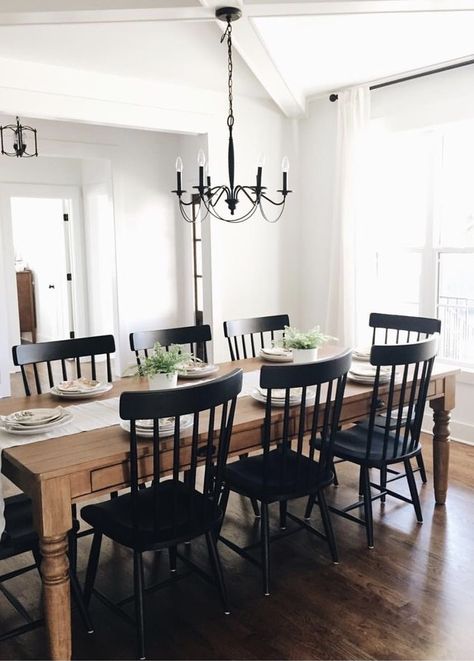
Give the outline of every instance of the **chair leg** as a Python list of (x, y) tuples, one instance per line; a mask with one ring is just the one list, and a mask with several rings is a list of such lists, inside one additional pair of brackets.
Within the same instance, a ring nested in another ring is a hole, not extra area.
[(270, 596), (269, 583), (270, 566), (269, 531), (269, 517), (268, 504), (263, 502), (261, 504), (261, 546), (262, 562), (263, 580), (264, 596)]
[(407, 479), (413, 504), (418, 522), (423, 522), (422, 511), (416, 484), (411, 464), (410, 459), (406, 459), (404, 462)]
[(331, 465), (331, 471), (332, 471), (334, 476), (333, 480), (333, 484), (336, 488), (337, 487), (339, 486), (339, 482), (337, 476), (336, 467), (334, 461), (333, 461)]
[[(380, 486), (382, 490), (385, 490), (387, 485), (387, 466), (382, 466), (380, 469)], [(386, 502), (386, 494), (382, 493), (381, 498), (381, 502), (384, 503)]]
[(230, 610), (222, 566), (217, 548), (216, 537), (212, 531), (208, 531), (205, 535), (208, 549), (209, 556), (212, 568), (215, 575), (216, 581), (219, 591), (225, 614), (230, 615)]
[(365, 521), (368, 547), (371, 549), (374, 548), (373, 519), (371, 493), (369, 469), (366, 467), (361, 467), (361, 471), (363, 486), (364, 505)]
[(76, 573), (70, 572), (70, 580), (71, 590), (72, 596), (79, 611), (80, 616), (83, 624), (88, 634), (94, 633), (94, 628), (92, 623), (90, 617), (89, 613), (84, 601), (84, 597), (79, 584), (78, 578)]
[(96, 576), (100, 552), (102, 538), (102, 534), (98, 532), (95, 532), (93, 537), (86, 574), (83, 597), (86, 608), (89, 605)]
[(308, 498), (308, 499), (305, 511), (304, 518), (305, 520), (309, 520), (311, 517), (313, 507), (315, 503), (315, 501), (316, 495), (311, 494)]
[(279, 505), (280, 513), (280, 529), (285, 530), (286, 528), (287, 506), (287, 501), (280, 501)]
[(177, 564), (177, 547), (175, 546), (171, 546), (173, 547), (169, 547), (169, 556), (170, 572), (174, 573), (176, 572)]
[(137, 653), (138, 659), (142, 660), (145, 659), (145, 643), (144, 620), (143, 593), (144, 588), (143, 567), (143, 560), (141, 552), (134, 551), (134, 586), (135, 608), (137, 632)]
[(230, 488), (225, 484), (220, 498), (219, 505), (223, 513), (219, 528), (217, 533), (220, 534), (225, 517), (230, 493)]
[(257, 499), (251, 498), (251, 502), (254, 513), (254, 515), (256, 518), (260, 518), (261, 514), (259, 508)]
[(322, 490), (318, 492), (318, 502), (323, 525), (333, 561), (336, 565), (339, 563), (336, 541), (328, 507), (325, 496), (324, 491)]
[[(359, 496), (363, 496), (364, 492), (364, 474), (363, 472), (364, 470), (362, 466), (360, 467), (359, 480)], [(369, 474), (369, 478), (370, 480), (370, 476)]]
[(416, 459), (420, 474), (423, 484), (427, 484), (427, 480), (426, 471), (423, 458), (421, 451), (420, 454), (416, 455)]

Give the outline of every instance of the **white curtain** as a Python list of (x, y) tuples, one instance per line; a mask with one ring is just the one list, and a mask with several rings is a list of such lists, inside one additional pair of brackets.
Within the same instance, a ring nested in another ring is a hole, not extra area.
[(364, 144), (370, 117), (370, 91), (368, 86), (359, 86), (339, 93), (337, 102), (338, 106), (335, 186), (334, 213), (331, 231), (330, 262), (328, 277), (328, 301), (325, 331), (339, 339), (340, 343), (346, 346), (353, 346), (355, 337), (355, 244), (358, 197), (363, 177), (364, 163)]

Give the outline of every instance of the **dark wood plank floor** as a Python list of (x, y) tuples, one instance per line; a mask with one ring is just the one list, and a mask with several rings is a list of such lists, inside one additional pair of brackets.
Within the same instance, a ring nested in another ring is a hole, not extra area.
[[(368, 551), (363, 528), (341, 519), (334, 520), (342, 563), (333, 566), (323, 542), (303, 531), (275, 543), (272, 548), (272, 596), (263, 597), (258, 570), (226, 548), (221, 548), (232, 604), (232, 614), (225, 617), (214, 589), (195, 575), (148, 596), (146, 605), (148, 659), (474, 659), (474, 501), (473, 497), (474, 447), (453, 443), (449, 497), (447, 507), (435, 507), (432, 490), (431, 449), (428, 436), (425, 440), (429, 484), (421, 489), (425, 523), (418, 525), (412, 507), (392, 499), (384, 506), (375, 504), (376, 548)], [(75, 659), (134, 659), (134, 631), (94, 598), (90, 607), (97, 633), (87, 636), (76, 613), (72, 614)], [(131, 587), (131, 560), (129, 552), (116, 545), (105, 543), (98, 578), (98, 587), (116, 597), (127, 595)], [(42, 659), (47, 655), (43, 628), (0, 645), (0, 659)], [(256, 531), (250, 504), (236, 497), (231, 498), (225, 533), (242, 542)], [(40, 587), (38, 577), (30, 573), (11, 582), (10, 586), (30, 609), (39, 611)], [(348, 503), (356, 494), (357, 472), (346, 463), (339, 468), (341, 487), (328, 489), (332, 499)], [(168, 557), (164, 554), (147, 557), (147, 580), (168, 575)], [(19, 623), (18, 617), (0, 594), (0, 619), (2, 628)], [(82, 579), (91, 537), (81, 538), (79, 564)], [(192, 543), (191, 556), (206, 563), (205, 545), (199, 541)], [(19, 559), (4, 564), (6, 569), (18, 565)], [(301, 511), (304, 503), (293, 503), (293, 511)]]

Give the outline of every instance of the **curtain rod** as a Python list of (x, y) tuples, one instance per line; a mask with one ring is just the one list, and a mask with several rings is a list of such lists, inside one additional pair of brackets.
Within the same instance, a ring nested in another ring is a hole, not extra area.
[[(455, 69), (474, 64), (474, 59), (471, 59), (442, 67), (418, 73), (392, 80), (375, 84), (369, 87), (370, 90), (374, 90), (408, 81), (419, 78)], [(333, 93), (329, 97), (330, 102), (335, 102), (338, 98), (338, 94)]]

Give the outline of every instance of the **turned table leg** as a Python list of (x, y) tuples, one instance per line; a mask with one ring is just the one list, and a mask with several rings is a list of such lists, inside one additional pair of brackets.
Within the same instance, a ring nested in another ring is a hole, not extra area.
[(43, 604), (51, 659), (71, 659), (71, 612), (69, 578), (69, 566), (67, 554), (68, 542), (67, 534), (51, 537), (40, 537), (40, 549), (42, 556), (41, 568), (43, 587)]
[(39, 537), (40, 551), (42, 555), (41, 570), (43, 589), (43, 603), (50, 658), (56, 660), (70, 660), (72, 655), (71, 636), (71, 615), (68, 549), (68, 532), (72, 527), (71, 500), (69, 480), (67, 476), (38, 481), (32, 494), (35, 527)]
[(450, 422), (450, 412), (454, 407), (455, 385), (455, 377), (451, 376), (445, 379), (444, 388), (444, 396), (440, 398), (432, 400), (430, 405), (433, 410), (433, 461), (434, 483), (435, 500), (438, 505), (445, 505), (448, 485), (449, 461), (450, 437), (449, 420)]

